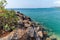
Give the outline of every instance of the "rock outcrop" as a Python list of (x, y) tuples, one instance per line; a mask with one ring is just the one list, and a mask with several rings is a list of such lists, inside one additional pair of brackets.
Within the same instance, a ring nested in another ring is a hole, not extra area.
[[(14, 30), (9, 34), (5, 37), (1, 38), (0, 39), (1, 40), (52, 40), (48, 34), (47, 36), (48, 33), (44, 30), (47, 30), (40, 25), (39, 24), (32, 21), (31, 18), (26, 16), (21, 13), (17, 12), (16, 15), (17, 17), (18, 15), (19, 20), (17, 26), (16, 24), (16, 29)], [(55, 39), (54, 38), (54, 40), (55, 40)]]

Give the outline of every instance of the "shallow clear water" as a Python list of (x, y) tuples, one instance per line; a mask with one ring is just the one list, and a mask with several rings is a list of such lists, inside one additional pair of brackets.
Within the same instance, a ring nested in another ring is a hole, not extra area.
[(18, 11), (19, 11), (24, 14), (30, 17), (34, 20), (41, 23), (42, 25), (50, 29), (52, 29), (55, 34), (59, 35), (60, 38), (60, 8), (29, 8), (21, 9), (23, 8), (19, 9), (14, 9)]

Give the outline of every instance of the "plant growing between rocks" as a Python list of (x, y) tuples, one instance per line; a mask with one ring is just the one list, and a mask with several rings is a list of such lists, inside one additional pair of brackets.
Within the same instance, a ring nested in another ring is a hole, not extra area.
[(5, 9), (5, 7), (7, 3), (7, 1), (5, 0), (1, 0), (0, 3), (0, 30), (3, 30), (1, 31), (0, 31), (0, 35), (3, 31), (6, 32), (10, 32), (15, 29), (16, 25), (17, 25), (18, 17), (17, 18), (16, 14), (14, 10), (9, 10)]

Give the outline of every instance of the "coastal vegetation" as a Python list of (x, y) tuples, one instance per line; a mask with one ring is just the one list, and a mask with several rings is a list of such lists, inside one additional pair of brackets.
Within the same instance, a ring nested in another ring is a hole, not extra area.
[(15, 29), (16, 24), (17, 26), (18, 17), (16, 15), (14, 10), (7, 10), (5, 7), (7, 3), (7, 1), (5, 0), (1, 0), (0, 3), (0, 31), (1, 29), (0, 34), (3, 34), (3, 30), (5, 32), (9, 32)]

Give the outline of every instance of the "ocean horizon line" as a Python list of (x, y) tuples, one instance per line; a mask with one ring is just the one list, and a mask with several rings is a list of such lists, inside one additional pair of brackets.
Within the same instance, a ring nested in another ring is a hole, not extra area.
[[(33, 9), (31, 8), (12, 8), (13, 9)], [(60, 7), (49, 7), (52, 8), (60, 8)], [(32, 8), (34, 9), (39, 9), (41, 8)], [(11, 8), (7, 8), (7, 9), (11, 9)]]

